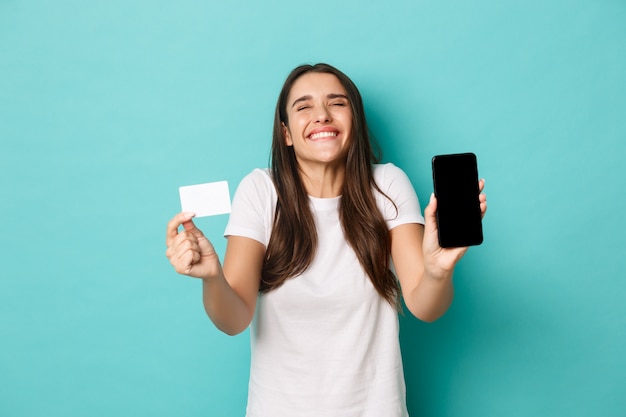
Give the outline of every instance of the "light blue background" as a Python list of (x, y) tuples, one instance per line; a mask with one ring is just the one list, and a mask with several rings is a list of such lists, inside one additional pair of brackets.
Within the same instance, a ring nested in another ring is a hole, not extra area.
[[(371, 2), (324, 0), (308, 3), (280, 1), (24, 1), (0, 0), (0, 257), (0, 416), (242, 416), (245, 405), (249, 358), (248, 333), (232, 338), (218, 332), (203, 314), (199, 281), (175, 275), (164, 255), (165, 222), (179, 210), (177, 186), (228, 179), (232, 193), (239, 180), (253, 168), (267, 166), (273, 108), (284, 77), (297, 64), (324, 61), (340, 67), (360, 86), (372, 130), (382, 145), (386, 158), (407, 171), (424, 203), (431, 191), (430, 158), (437, 153), (472, 151), (478, 155), (480, 175), (486, 178), (490, 210), (484, 224), (486, 242), (470, 251), (456, 270), (456, 300), (444, 319), (428, 325), (407, 316), (401, 318), (409, 407), (413, 417), (534, 416), (626, 416), (626, 286), (625, 155), (626, 147), (626, 2), (621, 0), (567, 1), (456, 0)], [(226, 215), (197, 221), (223, 254)]]

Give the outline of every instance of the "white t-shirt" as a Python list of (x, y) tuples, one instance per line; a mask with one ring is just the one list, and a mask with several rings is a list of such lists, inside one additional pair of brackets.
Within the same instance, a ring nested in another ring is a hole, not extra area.
[[(318, 235), (318, 247), (316, 256), (309, 268), (301, 275), (286, 281), (280, 288), (259, 296), (251, 330), (251, 365), (248, 396), (247, 417), (299, 417), (303, 416), (346, 417), (408, 417), (405, 398), (405, 386), (399, 342), (399, 327), (397, 311), (378, 294), (350, 246), (346, 243), (339, 219), (338, 208), (340, 197), (323, 199), (310, 197)], [(277, 197), (269, 171), (257, 169), (244, 178), (237, 189), (225, 234), (252, 238), (267, 246), (270, 238)], [(395, 203), (398, 210), (383, 196), (376, 192), (377, 204), (390, 229), (402, 224), (424, 222), (417, 196), (406, 174), (393, 164), (374, 165), (374, 176), (377, 184)]]

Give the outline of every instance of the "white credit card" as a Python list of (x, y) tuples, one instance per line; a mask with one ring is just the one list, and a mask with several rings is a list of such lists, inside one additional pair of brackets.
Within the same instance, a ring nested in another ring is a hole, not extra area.
[(196, 217), (203, 217), (230, 213), (231, 209), (231, 205), (229, 189), (227, 181), (216, 182), (178, 187), (179, 191), (181, 203), (182, 211), (195, 213)]

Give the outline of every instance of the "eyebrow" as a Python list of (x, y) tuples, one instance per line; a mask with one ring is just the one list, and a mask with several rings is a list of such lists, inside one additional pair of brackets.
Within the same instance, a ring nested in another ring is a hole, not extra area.
[[(293, 108), (297, 103), (305, 101), (310, 100), (313, 98), (311, 95), (306, 95), (297, 99), (292, 103), (291, 107)], [(326, 96), (329, 99), (341, 98), (345, 99), (349, 101), (348, 97), (346, 95), (342, 94), (335, 93), (331, 93)]]

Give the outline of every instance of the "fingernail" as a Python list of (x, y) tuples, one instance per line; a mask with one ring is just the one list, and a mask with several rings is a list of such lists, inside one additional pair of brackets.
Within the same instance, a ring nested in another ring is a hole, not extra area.
[(195, 217), (195, 213), (191, 212), (185, 212), (184, 214), (183, 212), (184, 218), (189, 219)]

